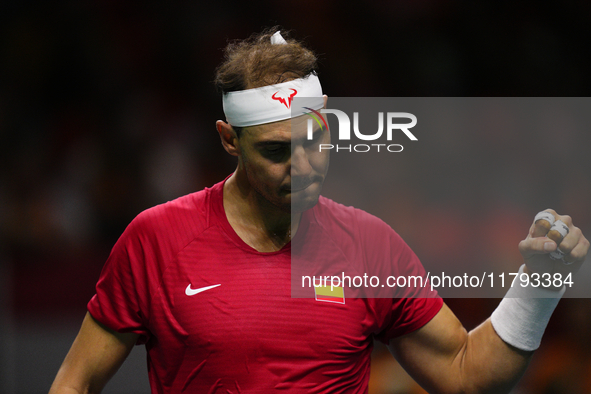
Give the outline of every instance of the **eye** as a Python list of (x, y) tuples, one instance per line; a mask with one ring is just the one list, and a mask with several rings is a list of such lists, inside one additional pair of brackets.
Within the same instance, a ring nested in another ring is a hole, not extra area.
[(283, 159), (285, 155), (289, 155), (290, 149), (290, 144), (270, 144), (264, 146), (261, 152), (263, 156), (264, 156), (275, 161), (279, 161)]
[(269, 145), (265, 147), (265, 153), (269, 155), (280, 155), (285, 153), (286, 147), (283, 145)]
[(283, 150), (283, 147), (279, 145), (269, 145), (265, 147), (265, 149), (266, 151), (271, 153), (275, 152), (279, 152), (279, 151)]

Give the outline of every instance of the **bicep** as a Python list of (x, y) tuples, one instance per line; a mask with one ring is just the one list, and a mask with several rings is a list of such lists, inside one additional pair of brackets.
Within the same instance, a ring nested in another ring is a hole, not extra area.
[(80, 330), (73, 344), (59, 370), (50, 392), (52, 394), (70, 391), (84, 393), (100, 392), (109, 380), (116, 372), (130, 352), (140, 335), (131, 333), (119, 333), (112, 330), (98, 322), (87, 312)]

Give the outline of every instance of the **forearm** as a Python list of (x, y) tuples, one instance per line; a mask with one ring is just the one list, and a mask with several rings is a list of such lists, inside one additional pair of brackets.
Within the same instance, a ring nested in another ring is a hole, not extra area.
[[(466, 363), (462, 369), (463, 377), (471, 377), (474, 381), (468, 379), (467, 383), (479, 384), (477, 392), (482, 392), (485, 387), (490, 387), (490, 392), (506, 392), (517, 382), (524, 372), (533, 353), (540, 345), (546, 327), (555, 308), (564, 292), (564, 288), (541, 289), (530, 285), (523, 287), (517, 285), (510, 289), (505, 297), (487, 321), (469, 334), (466, 341), (466, 350), (463, 355)], [(520, 273), (525, 272), (522, 266)]]
[(466, 338), (465, 344), (454, 362), (456, 373), (460, 375), (461, 387), (461, 392), (468, 393), (508, 393), (518, 382), (523, 375), (533, 355), (533, 351), (523, 351), (512, 346), (503, 341), (496, 333), (489, 318), (487, 320), (468, 334)]

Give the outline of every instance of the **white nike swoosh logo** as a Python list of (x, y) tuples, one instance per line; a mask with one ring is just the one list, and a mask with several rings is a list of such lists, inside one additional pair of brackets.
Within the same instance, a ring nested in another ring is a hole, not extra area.
[(200, 288), (194, 289), (191, 288), (191, 284), (189, 284), (186, 289), (184, 293), (188, 296), (192, 296), (201, 292), (220, 286), (221, 284), (214, 285)]

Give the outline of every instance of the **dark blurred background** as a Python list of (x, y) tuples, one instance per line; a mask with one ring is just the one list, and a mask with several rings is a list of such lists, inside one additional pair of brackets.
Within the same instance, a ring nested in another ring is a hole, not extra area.
[[(234, 162), (223, 150), (214, 127), (215, 120), (223, 118), (220, 99), (211, 82), (227, 40), (244, 38), (269, 26), (281, 25), (309, 44), (320, 56), (320, 75), (325, 93), (335, 96), (588, 96), (591, 88), (590, 30), (585, 26), (591, 15), (591, 3), (584, 1), (549, 2), (467, 1), (278, 1), (244, 2), (220, 0), (215, 2), (3, 1), (0, 8), (0, 393), (39, 393), (46, 392), (78, 329), (103, 264), (114, 242), (134, 216), (148, 207), (219, 182), (234, 169)], [(541, 192), (529, 194), (529, 199), (515, 198), (516, 193), (501, 193), (478, 210), (460, 193), (463, 188), (489, 182), (498, 170), (497, 184), (512, 191), (525, 185), (503, 184), (503, 175), (518, 168), (490, 167), (485, 178), (479, 165), (462, 169), (464, 177), (452, 177), (458, 184), (421, 181), (419, 169), (407, 168), (396, 201), (403, 209), (390, 223), (403, 235), (423, 260), (452, 252), (457, 260), (474, 258), (462, 248), (475, 223), (490, 223), (484, 236), (494, 250), (505, 249), (513, 255), (535, 212), (551, 206), (574, 217), (578, 227), (591, 234), (591, 161), (585, 151), (591, 144), (587, 131), (569, 134), (556, 125), (540, 144), (540, 161), (559, 148), (568, 160), (559, 160), (547, 178), (553, 192), (550, 200)], [(542, 346), (516, 393), (591, 393), (591, 351), (587, 338), (591, 332), (591, 302), (587, 299), (564, 299), (558, 307)], [(376, 348), (371, 393), (410, 393), (421, 392), (380, 347)], [(472, 134), (468, 144), (452, 139), (445, 142), (453, 153), (467, 154), (473, 151), (502, 163), (504, 151), (518, 136), (504, 134), (501, 128)], [(148, 392), (143, 348), (137, 348), (105, 393)], [(446, 300), (467, 328), (472, 328), (490, 315), (499, 300)], [(454, 156), (441, 149), (424, 154), (436, 168), (454, 168)], [(536, 172), (530, 156), (512, 152), (512, 164)], [(439, 198), (443, 187), (448, 188), (443, 203)]]

